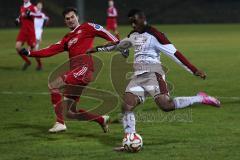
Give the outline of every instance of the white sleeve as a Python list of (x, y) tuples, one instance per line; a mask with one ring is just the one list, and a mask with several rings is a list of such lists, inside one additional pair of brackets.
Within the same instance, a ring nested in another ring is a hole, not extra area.
[(156, 47), (157, 51), (161, 52), (168, 56), (169, 57), (178, 64), (186, 70), (191, 73), (193, 72), (179, 60), (175, 55), (175, 54), (177, 50), (173, 44), (160, 44), (156, 39)]

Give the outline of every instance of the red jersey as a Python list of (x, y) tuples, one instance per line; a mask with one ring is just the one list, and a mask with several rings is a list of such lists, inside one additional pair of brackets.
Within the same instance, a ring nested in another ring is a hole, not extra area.
[(63, 37), (64, 38), (55, 44), (49, 46), (49, 47), (36, 51), (32, 51), (30, 52), (30, 56), (37, 57), (48, 57), (59, 53), (64, 51), (68, 51), (70, 62), (70, 69), (72, 70), (80, 66), (84, 65), (88, 65), (89, 69), (93, 71), (94, 70), (93, 65), (93, 60), (91, 55), (87, 55), (86, 52), (89, 49), (93, 47), (94, 38), (96, 37), (100, 37), (112, 42), (118, 42), (118, 39), (109, 32), (106, 30), (101, 26), (97, 24), (91, 23), (84, 23), (80, 25)]
[[(26, 42), (31, 46), (34, 47), (36, 42), (35, 32), (34, 25), (34, 19), (35, 17), (39, 18), (43, 17), (42, 16), (36, 13), (36, 7), (29, 2), (20, 7), (20, 14), (19, 18), (20, 22), (20, 29), (19, 33), (17, 37), (17, 41)], [(26, 16), (26, 12), (29, 11), (31, 11), (30, 12), (29, 16)]]
[[(30, 3), (29, 4), (21, 6), (20, 10), (20, 14), (19, 19), (20, 19), (21, 29), (30, 31), (30, 32), (34, 31), (34, 19), (37, 15), (35, 14), (37, 9), (36, 8), (35, 6)], [(26, 17), (26, 12), (28, 9), (31, 13), (29, 17)]]
[(107, 14), (108, 18), (116, 18), (118, 16), (117, 9), (114, 7), (109, 7), (107, 10)]
[(118, 17), (117, 9), (114, 7), (109, 7), (107, 10), (107, 17), (106, 26), (107, 30), (110, 30), (115, 31), (117, 28), (117, 15)]

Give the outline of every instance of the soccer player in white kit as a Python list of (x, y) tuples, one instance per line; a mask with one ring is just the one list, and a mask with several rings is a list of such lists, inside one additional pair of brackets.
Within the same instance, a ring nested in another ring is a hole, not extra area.
[[(148, 25), (146, 19), (144, 12), (134, 9), (129, 12), (128, 17), (133, 29), (130, 33), (127, 38), (123, 39), (116, 47), (107, 46), (97, 47), (96, 50), (99, 51), (110, 51), (116, 48), (124, 48), (124, 42), (131, 42), (134, 49), (134, 75), (126, 88), (122, 107), (123, 119), (122, 119), (125, 135), (129, 134), (136, 133), (135, 124), (135, 116), (133, 111), (135, 107), (144, 102), (146, 95), (150, 95), (154, 98), (155, 102), (159, 108), (166, 112), (187, 107), (197, 103), (214, 106), (216, 107), (220, 107), (220, 101), (215, 98), (210, 96), (203, 92), (199, 92), (197, 95), (188, 97), (180, 97), (170, 98), (170, 97), (165, 80), (165, 74), (162, 68), (160, 57), (160, 52), (168, 56), (177, 63), (192, 74), (201, 78), (204, 79), (206, 78), (206, 74), (202, 71), (197, 68), (192, 64), (181, 54), (167, 38), (164, 34), (153, 27)], [(124, 151), (124, 146), (114, 148), (115, 151)]]
[(46, 16), (42, 11), (43, 6), (42, 2), (38, 2), (36, 6), (37, 8), (37, 13), (42, 15), (42, 18), (35, 18), (34, 21), (35, 33), (37, 42), (36, 45), (36, 50), (38, 50), (42, 39), (43, 28), (46, 23), (47, 23), (49, 19), (50, 18)]

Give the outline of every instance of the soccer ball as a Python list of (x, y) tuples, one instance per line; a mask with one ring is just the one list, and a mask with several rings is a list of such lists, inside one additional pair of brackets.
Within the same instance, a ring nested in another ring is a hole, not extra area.
[(123, 139), (123, 146), (125, 150), (125, 151), (132, 152), (136, 152), (140, 151), (143, 145), (142, 137), (139, 134), (135, 133), (127, 133)]

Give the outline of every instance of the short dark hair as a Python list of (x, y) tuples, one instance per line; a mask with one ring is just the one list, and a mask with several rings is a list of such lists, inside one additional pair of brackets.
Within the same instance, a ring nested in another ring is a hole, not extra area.
[(66, 17), (64, 16), (70, 12), (74, 12), (77, 16), (78, 14), (78, 12), (76, 8), (72, 7), (67, 7), (67, 9), (66, 7), (62, 13), (63, 17)]
[(135, 15), (145, 15), (143, 11), (139, 9), (131, 9), (128, 14), (128, 17), (133, 17)]

